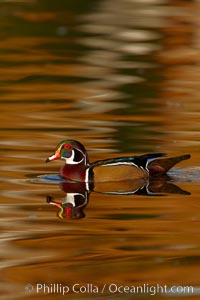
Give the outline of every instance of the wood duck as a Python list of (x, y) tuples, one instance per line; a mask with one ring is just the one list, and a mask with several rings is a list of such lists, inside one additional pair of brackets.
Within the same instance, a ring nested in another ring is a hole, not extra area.
[(137, 156), (123, 157), (111, 158), (113, 159), (100, 160), (90, 163), (86, 149), (80, 142), (73, 140), (63, 140), (58, 145), (55, 153), (45, 161), (48, 162), (59, 159), (65, 160), (65, 165), (60, 168), (60, 175), (67, 180), (78, 182), (100, 182), (133, 180), (135, 179), (152, 177), (161, 176), (167, 173), (169, 169), (170, 169), (179, 162), (190, 158), (189, 154), (169, 158), (165, 158), (165, 153), (156, 153)]

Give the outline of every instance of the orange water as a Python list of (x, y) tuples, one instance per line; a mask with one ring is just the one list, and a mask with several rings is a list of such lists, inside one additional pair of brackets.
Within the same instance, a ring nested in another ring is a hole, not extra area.
[[(113, 1), (109, 0), (103, 1), (44, 1), (3, 1), (0, 5), (0, 93), (1, 117), (0, 121), (1, 167), (1, 214), (0, 225), (1, 292), (2, 299), (95, 299), (104, 298), (112, 299), (153, 298), (147, 290), (148, 286), (199, 286), (200, 256), (199, 222), (200, 218), (199, 191), (199, 101), (200, 95), (199, 86), (199, 1)], [(70, 219), (70, 207), (66, 220), (60, 208), (49, 204), (50, 200), (62, 204), (66, 199), (67, 187), (63, 187), (57, 175), (62, 161), (45, 165), (45, 159), (52, 154), (57, 143), (64, 138), (76, 139), (82, 142), (88, 150), (91, 161), (117, 156), (153, 152), (165, 152), (171, 155), (190, 153), (193, 158), (178, 165), (166, 180), (154, 183), (152, 196), (142, 190), (143, 185), (149, 186), (149, 182), (133, 182), (119, 185), (108, 183), (95, 191), (81, 195), (74, 219)], [(184, 296), (184, 299), (193, 299), (199, 292), (184, 294), (162, 294), (161, 289), (155, 294), (158, 299)], [(146, 290), (134, 294), (130, 290), (114, 292), (115, 287), (146, 286)], [(84, 289), (78, 293), (72, 289), (76, 283)], [(70, 289), (62, 296), (62, 286), (66, 286)], [(127, 190), (125, 194), (119, 195), (118, 190)]]

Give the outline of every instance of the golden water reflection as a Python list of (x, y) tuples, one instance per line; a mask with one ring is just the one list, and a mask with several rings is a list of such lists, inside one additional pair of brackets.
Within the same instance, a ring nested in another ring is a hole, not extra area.
[[(131, 286), (144, 284), (181, 285), (199, 286), (199, 210), (199, 65), (199, 1), (141, 1), (117, 0), (91, 1), (16, 1), (0, 2), (0, 102), (1, 112), (0, 125), (1, 167), (0, 229), (1, 293), (2, 299), (61, 299), (61, 294), (39, 294), (24, 289), (28, 285), (60, 283), (71, 286), (75, 283), (103, 285), (112, 283)], [(82, 210), (69, 206), (68, 217), (75, 208), (79, 218), (63, 220), (55, 215), (62, 208), (63, 198), (67, 191), (49, 182), (35, 182), (42, 176), (57, 174), (61, 163), (46, 166), (44, 161), (54, 145), (65, 138), (80, 140), (88, 150), (91, 161), (117, 156), (153, 152), (165, 152), (171, 154), (191, 153), (191, 158), (169, 174), (171, 178), (160, 182), (153, 182), (142, 188), (138, 183), (131, 186), (129, 195), (119, 194), (124, 187), (109, 186), (99, 187), (99, 192), (92, 190), (88, 195), (83, 188), (78, 203)], [(68, 293), (67, 298), (87, 298), (132, 299), (133, 295), (110, 294), (107, 290), (104, 294), (81, 294)], [(54, 206), (45, 202), (48, 194), (48, 201), (55, 201)], [(140, 294), (133, 297), (152, 297)], [(148, 190), (159, 195), (148, 195)], [(163, 295), (158, 294), (156, 298), (163, 299)], [(171, 295), (165, 295), (165, 299), (171, 299)], [(189, 294), (186, 299), (194, 299)]]
[[(84, 210), (88, 204), (90, 195), (91, 192), (103, 194), (109, 199), (109, 195), (121, 195), (130, 197), (134, 195), (149, 196), (165, 196), (168, 194), (173, 194), (190, 195), (190, 193), (181, 189), (181, 188), (174, 184), (168, 181), (169, 177), (167, 176), (162, 177), (164, 178), (143, 180), (129, 181), (122, 181), (117, 184), (113, 182), (101, 183), (95, 183), (97, 184), (90, 183), (91, 191), (85, 183), (64, 182), (60, 183), (60, 189), (65, 192), (65, 197), (62, 198), (62, 200), (57, 201), (51, 196), (47, 194), (46, 202), (59, 208), (57, 214), (60, 219), (77, 219), (84, 218), (85, 216)], [(115, 206), (113, 206), (113, 211), (115, 211)], [(120, 220), (123, 217), (119, 215)], [(128, 220), (130, 215), (127, 215)]]

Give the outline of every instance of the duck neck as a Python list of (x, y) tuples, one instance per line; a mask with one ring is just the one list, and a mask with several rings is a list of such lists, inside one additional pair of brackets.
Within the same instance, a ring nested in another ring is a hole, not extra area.
[(88, 182), (89, 180), (89, 169), (87, 165), (86, 166), (85, 161), (82, 161), (82, 162), (75, 164), (71, 164), (67, 163), (63, 166), (61, 167), (60, 172), (61, 176), (65, 178), (73, 181), (82, 182)]

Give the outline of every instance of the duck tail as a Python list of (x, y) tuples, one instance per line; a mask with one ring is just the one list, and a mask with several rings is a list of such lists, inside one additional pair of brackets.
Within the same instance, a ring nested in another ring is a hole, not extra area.
[(184, 160), (186, 160), (190, 158), (191, 156), (190, 154), (187, 154), (183, 155), (174, 157), (158, 159), (156, 159), (149, 164), (148, 168), (150, 172), (150, 177), (151, 175), (155, 176), (158, 175), (162, 175), (164, 174), (174, 166), (178, 163)]

